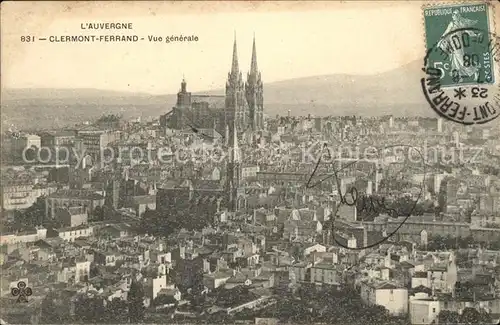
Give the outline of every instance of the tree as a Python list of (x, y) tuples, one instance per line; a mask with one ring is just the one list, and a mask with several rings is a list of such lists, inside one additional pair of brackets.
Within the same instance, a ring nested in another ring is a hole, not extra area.
[(110, 114), (106, 115), (102, 115), (96, 122), (97, 123), (111, 123), (120, 121), (121, 117), (119, 114)]
[(153, 305), (158, 306), (169, 304), (177, 304), (177, 300), (174, 297), (162, 294), (156, 297), (153, 302)]
[(445, 249), (456, 249), (457, 247), (457, 239), (452, 236), (449, 234), (447, 234), (444, 239)]
[(143, 213), (140, 223), (140, 229), (145, 232), (151, 235), (158, 236), (164, 236), (166, 237), (173, 233), (175, 230), (179, 228), (178, 224), (173, 216), (173, 212), (165, 217), (160, 211), (154, 210), (148, 210)]
[(41, 323), (60, 323), (59, 318), (57, 313), (57, 309), (55, 305), (53, 300), (48, 296), (47, 296), (42, 300), (40, 314), (41, 312), (40, 319)]
[(90, 272), (89, 277), (92, 278), (96, 276), (100, 275), (100, 271), (97, 265), (93, 263), (91, 263), (90, 266)]
[(460, 322), (464, 324), (477, 324), (482, 323), (481, 320), (482, 316), (479, 311), (474, 308), (468, 307), (466, 307), (460, 316)]
[(493, 320), (490, 314), (488, 313), (483, 309), (481, 309), (479, 317), (479, 323), (482, 324), (489, 324), (493, 323)]
[(56, 303), (55, 304), (55, 299), (54, 295), (50, 294), (43, 299), (41, 304), (40, 319), (40, 323), (47, 324), (63, 324), (66, 320), (60, 309)]
[(489, 243), (489, 248), (493, 250), (500, 250), (500, 238), (498, 238), (498, 239), (494, 241)]
[(127, 302), (118, 298), (114, 298), (112, 301), (108, 302), (107, 306), (106, 307), (106, 311), (104, 321), (107, 323), (124, 323), (126, 322), (127, 314)]
[(438, 316), (438, 320), (439, 324), (456, 324), (460, 322), (460, 316), (457, 312), (445, 310), (444, 310), (440, 312)]
[(143, 304), (144, 296), (144, 289), (141, 283), (138, 282), (134, 279), (131, 284), (130, 289), (128, 295), (128, 314), (129, 322), (136, 323), (141, 321), (144, 317), (145, 312), (145, 308)]
[[(48, 178), (47, 180), (48, 182), (52, 182), (68, 184), (69, 182), (69, 167), (58, 167), (60, 168), (53, 167), (49, 172)], [(62, 160), (65, 158), (61, 157), (58, 159)]]
[(105, 310), (103, 300), (102, 298), (92, 298), (82, 297), (75, 305), (75, 320), (80, 320), (86, 323), (100, 323), (104, 320)]
[(103, 211), (101, 207), (100, 206), (96, 206), (94, 209), (94, 211), (92, 213), (93, 220), (98, 221), (102, 221), (104, 219), (103, 216)]
[(141, 230), (149, 234), (157, 236), (163, 236), (167, 237), (171, 234), (183, 228), (189, 231), (195, 230), (200, 231), (205, 227), (211, 225), (213, 222), (213, 216), (209, 210), (201, 209), (197, 206), (190, 205), (188, 203), (172, 205), (158, 210), (146, 210), (142, 215), (140, 225)]
[(44, 196), (40, 196), (30, 207), (23, 211), (16, 210), (14, 213), (16, 222), (18, 226), (25, 227), (33, 227), (47, 224), (45, 217), (45, 208), (46, 204)]
[(443, 237), (439, 235), (434, 235), (430, 240), (427, 246), (429, 251), (443, 250), (445, 247), (445, 242)]
[(465, 249), (466, 248), (467, 248), (475, 242), (473, 237), (469, 235), (470, 236), (464, 237), (460, 237), (459, 240), (459, 244), (458, 242), (459, 248)]

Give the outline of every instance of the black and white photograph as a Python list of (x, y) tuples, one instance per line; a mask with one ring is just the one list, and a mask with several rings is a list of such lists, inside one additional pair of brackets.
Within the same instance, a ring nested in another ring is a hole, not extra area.
[(375, 325), (446, 325), (499, 324), (500, 312), (500, 0), (445, 1), (352, 1), (5, 1), (1, 3), (0, 274), (0, 324), (108, 324)]

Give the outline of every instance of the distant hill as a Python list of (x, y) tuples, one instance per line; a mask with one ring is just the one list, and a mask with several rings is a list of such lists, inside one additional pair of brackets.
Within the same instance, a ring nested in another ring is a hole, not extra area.
[[(435, 116), (426, 103), (420, 88), (419, 81), (421, 77), (421, 61), (415, 61), (397, 69), (376, 75), (365, 76), (353, 75), (326, 75), (292, 79), (264, 84), (264, 108), (267, 115), (273, 116), (277, 114), (285, 115), (289, 109), (292, 115), (306, 115), (310, 113), (314, 115), (369, 115), (373, 116), (391, 114), (398, 116)], [(141, 116), (158, 116), (168, 111), (175, 103), (176, 95), (152, 95), (144, 93), (133, 93), (93, 89), (3, 89), (2, 94), (2, 126), (8, 126), (12, 124), (22, 128), (36, 125), (42, 128), (50, 128), (73, 124), (99, 117), (103, 114), (120, 113), (126, 118)], [(200, 93), (209, 94), (224, 94), (224, 90), (220, 89)]]
[[(9, 88), (2, 90), (2, 100), (36, 99), (51, 99), (78, 98), (113, 97), (130, 96), (130, 93), (126, 92), (85, 88), (72, 89), (50, 88)], [(151, 95), (144, 93), (135, 93), (135, 95), (144, 97), (151, 96)]]
[(32, 88), (28, 89), (2, 89), (1, 113), (2, 127), (7, 129), (12, 125), (22, 129), (26, 128), (49, 129), (72, 125), (97, 118), (104, 114), (120, 114), (127, 118), (142, 116), (160, 115), (175, 103), (175, 95), (158, 96), (142, 93), (133, 93), (95, 89), (75, 89)]
[(397, 69), (373, 76), (330, 75), (310, 77), (276, 82), (265, 86), (265, 96), (266, 104), (272, 106), (282, 104), (282, 108), (290, 107), (291, 113), (295, 114), (293, 106), (299, 105), (301, 107), (307, 106), (302, 110), (317, 115), (379, 115), (392, 114), (398, 116), (408, 116), (433, 114), (426, 103), (420, 87), (421, 69), (421, 61), (416, 61)]

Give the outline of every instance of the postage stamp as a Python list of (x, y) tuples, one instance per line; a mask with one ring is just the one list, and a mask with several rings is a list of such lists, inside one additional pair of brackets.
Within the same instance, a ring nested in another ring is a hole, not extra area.
[(426, 52), (422, 71), (426, 74), (420, 81), (425, 98), (433, 110), (443, 118), (465, 125), (484, 124), (494, 120), (500, 115), (499, 55), (500, 51), (500, 42), (498, 36), (490, 30), (492, 23), (489, 18), (491, 9), (489, 4), (467, 4), (423, 7), (425, 31)]
[[(0, 210), (1, 324), (248, 324), (354, 324), (365, 325), (494, 324), (500, 315), (500, 298), (489, 308), (483, 308), (500, 289), (500, 282), (473, 271), (484, 267), (482, 262), (500, 252), (500, 0), (453, 0), (367, 1), (255, 1), (3, 1), (0, 7), (1, 80), (0, 89)], [(409, 290), (408, 277), (389, 277), (391, 268), (406, 271), (421, 264), (424, 257), (427, 271), (446, 266), (447, 280), (418, 281), (431, 290)], [(464, 264), (465, 250), (475, 253), (482, 247), (489, 252)], [(474, 288), (458, 282), (465, 277)]]
[(438, 51), (432, 51), (428, 57), (428, 62), (431, 67), (441, 70), (441, 87), (486, 84), (494, 83), (493, 59), (489, 50), (482, 44), (489, 41), (484, 39), (490, 32), (489, 9), (486, 4), (459, 4), (455, 5), (432, 6), (424, 8), (425, 33), (427, 50), (437, 47)]

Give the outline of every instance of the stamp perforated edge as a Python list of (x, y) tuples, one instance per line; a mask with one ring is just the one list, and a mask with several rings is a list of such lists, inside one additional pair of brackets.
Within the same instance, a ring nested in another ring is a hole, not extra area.
[[(488, 10), (487, 11), (488, 24), (490, 28), (490, 33), (495, 34), (496, 28), (496, 21), (494, 13), (494, 8), (496, 4), (489, 1), (469, 1), (465, 2), (461, 1), (452, 1), (448, 2), (444, 1), (437, 2), (429, 2), (421, 5), (421, 20), (423, 31), (423, 36), (424, 42), (427, 38), (425, 26), (425, 12), (424, 14), (425, 9), (434, 8), (447, 7), (460, 6), (475, 5), (479, 5), (483, 4), (487, 6)], [(427, 42), (425, 42), (426, 51), (427, 49)]]
[[(421, 7), (421, 25), (423, 32), (423, 38), (425, 50), (424, 55), (425, 56), (429, 50), (427, 47), (427, 38), (425, 22), (425, 9), (434, 8), (447, 7), (460, 6), (475, 5), (479, 5), (484, 4), (487, 8), (487, 21), (489, 29), (488, 33), (495, 36), (495, 42), (500, 43), (500, 33), (498, 36), (496, 33), (496, 18), (494, 13), (494, 9), (497, 4), (487, 0), (485, 1), (446, 1), (432, 2), (424, 3)], [(497, 60), (493, 59), (492, 64), (497, 66), (493, 70), (495, 73), (495, 81), (493, 85), (498, 84), (500, 85), (500, 50), (494, 54), (497, 58)]]

